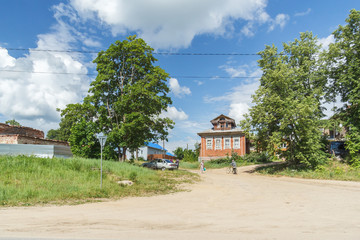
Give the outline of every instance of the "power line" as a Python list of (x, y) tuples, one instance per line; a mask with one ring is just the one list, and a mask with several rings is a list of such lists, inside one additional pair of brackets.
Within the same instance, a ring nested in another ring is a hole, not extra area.
[[(154, 55), (159, 55), (180, 56), (258, 56), (261, 54), (257, 53), (203, 53), (187, 52), (183, 53), (169, 52), (153, 52)], [(70, 53), (98, 53), (101, 51), (93, 51), (87, 50), (89, 51), (83, 50), (66, 50), (46, 49), (37, 49), (17, 48), (8, 48), (0, 47), (0, 49), (2, 49), (10, 51), (23, 51), (44, 52), (49, 52)], [(282, 55), (284, 54), (280, 54), (278, 55)]]
[[(259, 76), (188, 76), (184, 75), (184, 76), (179, 75), (170, 76), (173, 78), (194, 79), (241, 79), (252, 78), (256, 79), (257, 78), (262, 78)], [(28, 71), (16, 70), (12, 70), (0, 69), (0, 72), (4, 72), (23, 73), (44, 74), (64, 75), (73, 75), (92, 76), (97, 76), (97, 74), (85, 73), (77, 73), (57, 72), (44, 72)]]

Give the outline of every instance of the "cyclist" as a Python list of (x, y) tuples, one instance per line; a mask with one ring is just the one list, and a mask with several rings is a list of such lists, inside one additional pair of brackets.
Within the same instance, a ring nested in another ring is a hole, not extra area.
[(233, 160), (232, 159), (231, 165), (233, 169), (233, 174), (237, 174), (237, 169), (236, 162)]

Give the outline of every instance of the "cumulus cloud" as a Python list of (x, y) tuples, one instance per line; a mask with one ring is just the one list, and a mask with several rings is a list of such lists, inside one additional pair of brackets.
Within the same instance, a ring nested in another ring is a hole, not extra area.
[(51, 127), (56, 127), (60, 118), (56, 108), (64, 108), (67, 104), (79, 102), (87, 91), (89, 84), (89, 80), (87, 76), (87, 69), (81, 62), (78, 55), (64, 52), (58, 52), (36, 51), (40, 49), (47, 49), (68, 50), (72, 42), (77, 41), (71, 32), (72, 28), (59, 19), (52, 33), (38, 35), (37, 47), (30, 50), (24, 57), (16, 58), (11, 57), (6, 50), (0, 49), (0, 64), (5, 71), (1, 73), (0, 82), (0, 114), (10, 119), (14, 118), (18, 120), (28, 121), (32, 123), (30, 126), (46, 130), (44, 126)]
[(253, 26), (268, 23), (274, 28), (278, 25), (283, 27), (287, 15), (278, 15), (274, 21), (265, 11), (267, 0), (225, 0), (221, 1), (215, 0), (174, 0), (170, 1), (162, 0), (139, 0), (135, 1), (117, 0), (70, 0), (72, 6), (82, 18), (99, 22), (109, 27), (112, 31), (113, 35), (122, 34), (129, 32), (135, 32), (152, 46), (156, 48), (183, 48), (188, 47), (195, 36), (201, 34), (208, 34), (223, 35), (234, 30), (234, 22), (239, 21), (244, 22), (245, 26), (242, 31), (243, 34), (249, 36), (254, 34)]
[(167, 111), (162, 113), (161, 116), (162, 117), (167, 117), (173, 120), (173, 121), (180, 120), (184, 120), (188, 119), (188, 115), (183, 111), (181, 110), (177, 110), (176, 107), (172, 106), (169, 106), (167, 109)]
[(243, 119), (244, 114), (248, 113), (249, 108), (252, 106), (252, 96), (259, 87), (259, 78), (262, 74), (262, 72), (256, 65), (256, 63), (252, 63), (254, 64), (236, 66), (227, 64), (219, 67), (228, 73), (231, 77), (240, 76), (249, 76), (250, 78), (246, 79), (240, 84), (234, 87), (229, 91), (220, 96), (208, 96), (204, 97), (204, 102), (213, 104), (217, 102), (228, 103), (228, 115), (238, 121)]
[(8, 53), (8, 51), (4, 48), (0, 48), (0, 67), (9, 67), (14, 66), (16, 61), (15, 58), (11, 57)]
[(175, 96), (180, 98), (186, 95), (192, 94), (189, 88), (185, 86), (180, 86), (177, 79), (173, 78), (170, 78), (169, 82), (169, 86), (171, 91)]
[(272, 31), (278, 26), (282, 29), (284, 28), (286, 24), (289, 20), (290, 19), (289, 15), (285, 14), (278, 14), (275, 19), (273, 19), (271, 20), (272, 24), (270, 26), (268, 31)]
[(328, 37), (323, 38), (319, 38), (318, 41), (322, 46), (323, 49), (328, 49), (328, 48), (330, 44), (335, 42), (334, 36), (333, 35), (329, 35)]

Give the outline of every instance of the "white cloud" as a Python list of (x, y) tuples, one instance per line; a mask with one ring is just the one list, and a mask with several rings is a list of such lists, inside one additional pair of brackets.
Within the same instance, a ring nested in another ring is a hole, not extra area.
[(184, 120), (188, 119), (188, 116), (184, 111), (180, 110), (180, 111), (175, 108), (177, 107), (169, 106), (167, 109), (167, 111), (162, 113), (161, 116), (162, 117), (167, 117), (175, 121), (176, 120)]
[(195, 79), (195, 84), (196, 82), (198, 86), (200, 86), (204, 84), (204, 81), (196, 80)]
[(174, 0), (170, 1), (164, 0), (139, 0), (135, 1), (117, 0), (70, 0), (72, 6), (82, 18), (87, 20), (96, 21), (111, 28), (113, 35), (122, 34), (129, 32), (135, 32), (142, 38), (152, 46), (156, 48), (184, 48), (189, 46), (196, 35), (207, 34), (224, 35), (234, 30), (234, 23), (238, 21), (246, 24), (241, 33), (250, 36), (254, 34), (253, 26), (269, 23), (275, 26), (278, 25), (282, 26), (285, 19), (280, 19), (288, 15), (278, 15), (274, 21), (265, 11), (267, 0), (225, 0), (221, 1), (215, 0)]
[(278, 14), (275, 19), (271, 20), (272, 23), (269, 28), (268, 31), (272, 31), (274, 30), (276, 26), (278, 26), (282, 29), (284, 28), (286, 24), (289, 20), (290, 19), (289, 15), (285, 14)]
[(189, 88), (185, 86), (180, 86), (177, 79), (173, 78), (170, 78), (169, 82), (169, 86), (171, 91), (176, 97), (180, 97), (180, 98), (186, 95), (192, 94)]
[(295, 13), (294, 17), (295, 15), (295, 17), (304, 16), (310, 14), (311, 10), (311, 8), (309, 8), (304, 12)]
[(14, 58), (9, 55), (7, 50), (5, 49), (0, 48), (0, 67), (11, 67), (15, 65), (15, 60), (16, 62), (15, 58)]
[(204, 97), (204, 102), (212, 104), (216, 102), (228, 103), (228, 115), (236, 120), (237, 122), (243, 119), (243, 115), (247, 113), (249, 109), (252, 105), (252, 96), (259, 87), (259, 81), (258, 77), (262, 76), (262, 71), (256, 66), (256, 63), (248, 65), (233, 66), (227, 64), (219, 67), (233, 77), (240, 76), (249, 76), (250, 78), (246, 79), (239, 85), (231, 89), (231, 91), (227, 92), (223, 95), (214, 97), (208, 96)]
[(328, 49), (328, 48), (330, 44), (335, 42), (335, 40), (333, 36), (334, 35), (330, 35), (327, 37), (323, 38), (319, 38), (318, 41), (322, 46), (322, 49)]
[[(74, 36), (72, 27), (64, 23), (57, 14), (58, 23), (53, 27), (54, 31), (50, 33), (38, 35), (37, 47), (29, 51), (27, 55), (16, 59), (8, 55), (7, 51), (0, 50), (0, 65), (5, 68), (8, 72), (2, 72), (0, 79), (0, 104), (1, 102), (0, 114), (9, 119), (15, 118), (21, 122), (29, 123), (30, 126), (46, 131), (48, 126), (56, 127), (60, 118), (56, 108), (64, 108), (67, 104), (79, 102), (84, 96), (89, 85), (89, 81), (86, 68), (79, 59), (80, 55), (63, 52), (57, 52), (35, 51), (39, 49), (45, 49), (68, 50), (71, 44), (77, 40)], [(75, 73), (73, 74), (49, 74), (51, 73)]]
[(239, 103), (231, 103), (230, 106), (229, 112), (228, 116), (233, 118), (239, 121), (244, 119), (244, 115), (248, 113), (250, 107), (250, 103), (241, 102)]

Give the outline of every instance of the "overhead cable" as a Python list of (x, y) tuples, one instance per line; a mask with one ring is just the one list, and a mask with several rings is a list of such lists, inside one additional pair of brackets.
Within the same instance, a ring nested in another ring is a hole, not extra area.
[[(258, 78), (262, 78), (259, 76), (212, 76), (189, 76), (183, 75), (185, 76), (179, 75), (175, 75), (173, 76), (169, 76), (173, 78), (178, 78), (194, 79), (198, 78), (199, 79), (235, 79)], [(97, 74), (85, 73), (79, 73), (59, 72), (44, 72), (30, 71), (16, 70), (4, 69), (0, 69), (0, 72), (4, 72), (23, 73), (42, 74), (46, 74), (63, 75), (74, 75), (93, 76), (97, 76)]]

